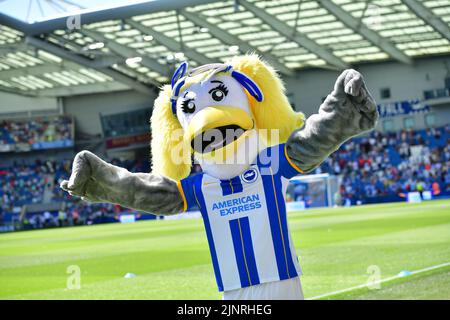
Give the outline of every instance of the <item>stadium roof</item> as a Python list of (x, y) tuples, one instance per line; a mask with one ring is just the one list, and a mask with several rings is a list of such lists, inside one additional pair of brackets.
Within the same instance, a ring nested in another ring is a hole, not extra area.
[[(316, 0), (279, 0), (273, 1), (251, 0), (208, 1), (204, 0), (154, 0), (97, 10), (93, 8), (63, 13), (53, 19), (30, 23), (0, 12), (0, 90), (39, 96), (61, 96), (108, 91), (132, 89), (147, 93), (160, 84), (168, 82), (171, 73), (180, 61), (187, 59), (192, 66), (226, 60), (236, 54), (251, 51), (259, 53), (283, 74), (292, 75), (304, 68), (342, 69), (359, 63), (389, 60), (395, 60), (411, 65), (416, 57), (450, 54), (450, 0)], [(52, 3), (71, 3), (63, 0), (47, 0)]]

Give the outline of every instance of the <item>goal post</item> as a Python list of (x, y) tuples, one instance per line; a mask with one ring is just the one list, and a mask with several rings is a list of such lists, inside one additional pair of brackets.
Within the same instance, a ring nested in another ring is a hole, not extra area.
[(314, 174), (297, 176), (291, 179), (290, 180), (286, 192), (287, 192), (288, 210), (291, 211), (300, 210), (305, 208), (320, 207), (331, 207), (335, 205), (335, 194), (337, 193), (339, 184), (337, 176), (331, 175), (326, 173), (324, 174)]

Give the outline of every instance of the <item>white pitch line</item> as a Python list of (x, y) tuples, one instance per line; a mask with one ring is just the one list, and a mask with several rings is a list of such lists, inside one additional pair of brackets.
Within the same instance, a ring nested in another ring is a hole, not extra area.
[[(309, 300), (315, 300), (335, 295), (352, 291), (358, 289), (364, 288), (368, 288), (368, 286), (371, 286), (387, 282), (404, 277), (396, 275), (397, 276), (393, 276), (380, 280), (369, 283), (367, 283), (352, 287), (332, 292), (306, 299)], [(411, 272), (411, 275), (417, 274), (449, 266), (450, 266), (450, 262), (446, 262), (441, 264), (421, 269), (417, 270)]]

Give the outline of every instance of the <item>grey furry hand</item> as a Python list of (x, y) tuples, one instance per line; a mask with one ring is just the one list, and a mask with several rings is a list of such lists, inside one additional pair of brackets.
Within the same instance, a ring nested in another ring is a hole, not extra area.
[(61, 182), (60, 187), (72, 195), (81, 197), (85, 200), (93, 202), (100, 201), (91, 191), (89, 194), (88, 190), (94, 190), (97, 183), (93, 174), (95, 169), (105, 161), (88, 151), (85, 150), (78, 153), (75, 157), (72, 167), (72, 173), (69, 179)]
[(81, 197), (83, 200), (91, 202), (107, 202), (119, 204), (125, 207), (156, 214), (166, 215), (178, 213), (182, 211), (184, 206), (184, 201), (175, 181), (159, 175), (147, 173), (132, 173), (123, 168), (112, 165), (104, 161), (89, 151), (82, 151), (76, 155), (73, 164), (72, 173), (69, 179), (61, 182), (61, 188), (67, 191), (72, 195)]
[(338, 92), (342, 92), (342, 91), (346, 94), (351, 96), (356, 97), (360, 94), (361, 89), (364, 84), (363, 77), (360, 73), (355, 70), (351, 69), (347, 69), (339, 76), (335, 84), (335, 91)]
[(328, 155), (337, 150), (342, 143), (352, 137), (373, 129), (377, 123), (378, 117), (378, 113), (376, 103), (370, 94), (364, 82), (363, 76), (358, 72), (352, 69), (349, 69), (342, 72), (335, 82), (334, 89), (327, 97), (320, 107), (318, 113), (310, 116), (307, 120), (304, 128), (296, 131), (290, 136), (286, 145), (288, 155), (297, 166), (305, 172), (310, 171), (319, 165)]
[(316, 116), (323, 116), (334, 121), (333, 125), (341, 133), (341, 137), (346, 139), (364, 132), (373, 129), (378, 119), (377, 105), (366, 87), (363, 76), (358, 71), (351, 69), (347, 69), (340, 74), (335, 83), (334, 89), (321, 106), (318, 115), (313, 115), (311, 120), (317, 120)]
[(375, 123), (378, 117), (377, 107), (376, 103), (370, 94), (366, 87), (363, 76), (357, 71), (352, 69), (348, 69), (343, 71), (336, 81), (333, 93), (335, 96), (343, 100), (343, 106), (349, 106), (345, 103), (347, 99), (358, 111), (365, 113), (369, 116), (374, 117)]

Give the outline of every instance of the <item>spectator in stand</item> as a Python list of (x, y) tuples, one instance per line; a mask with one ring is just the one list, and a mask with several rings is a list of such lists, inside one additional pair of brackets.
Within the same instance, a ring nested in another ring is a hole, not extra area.
[(63, 141), (72, 140), (73, 123), (71, 117), (61, 116), (53, 116), (50, 117), (31, 119), (4, 120), (0, 122), (0, 146), (2, 146), (1, 150), (14, 150), (16, 144), (21, 150), (29, 148), (37, 143), (46, 142)]
[[(352, 139), (329, 157), (315, 172), (333, 174), (342, 176), (342, 184), (339, 192), (343, 203), (367, 202), (370, 198), (393, 196), (416, 190), (420, 192), (431, 190), (435, 196), (450, 191), (450, 148), (449, 141), (450, 125), (443, 128), (430, 129), (422, 131), (401, 130), (401, 132), (384, 134), (379, 132), (374, 132), (368, 137)], [(31, 166), (16, 162), (12, 167), (0, 168), (0, 216), (6, 212), (12, 212), (14, 208), (26, 204), (43, 202), (44, 190), (53, 184), (53, 202), (66, 202), (66, 218), (62, 221), (72, 220), (74, 225), (81, 224), (108, 216), (116, 216), (125, 209), (109, 204), (91, 204), (72, 197), (59, 188), (60, 181), (70, 176), (71, 160), (57, 161), (44, 161), (36, 160)], [(18, 141), (22, 141), (26, 135), (20, 132), (42, 127), (42, 123), (32, 122), (27, 125), (11, 123), (0, 125), (0, 140), (5, 138), (4, 130), (5, 126), (17, 133)], [(150, 170), (148, 161), (140, 159), (135, 161), (112, 159), (111, 163), (128, 169), (133, 172), (146, 172)], [(421, 146), (419, 157), (413, 161), (410, 157), (410, 145)], [(296, 188), (292, 200), (305, 199), (303, 188)], [(39, 227), (49, 222), (34, 221), (34, 226)], [(196, 163), (192, 169), (192, 173), (202, 171)], [(54, 181), (45, 181), (47, 175), (54, 175)], [(53, 130), (60, 131), (56, 126)]]
[(62, 209), (58, 211), (58, 223), (60, 227), (64, 226), (66, 223), (66, 218), (67, 220), (66, 212)]
[[(354, 202), (379, 197), (396, 195), (415, 190), (433, 190), (442, 190), (449, 191), (450, 176), (448, 172), (450, 154), (449, 143), (449, 125), (444, 128), (438, 128), (425, 131), (418, 131), (406, 130), (396, 133), (383, 134), (379, 132), (375, 132), (366, 138), (356, 138), (344, 145), (317, 169), (316, 173), (327, 172), (331, 174), (342, 174), (345, 190), (342, 194), (343, 198), (350, 199)], [(410, 145), (421, 146), (419, 162), (411, 160)]]

